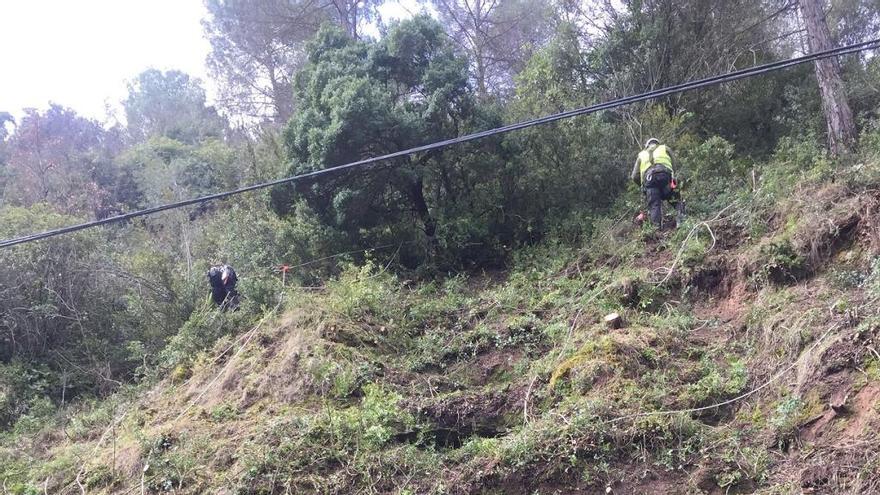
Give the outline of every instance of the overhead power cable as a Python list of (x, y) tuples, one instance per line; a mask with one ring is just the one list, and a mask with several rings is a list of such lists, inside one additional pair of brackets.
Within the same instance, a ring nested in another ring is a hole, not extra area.
[(831, 57), (854, 53), (880, 47), (880, 37), (872, 40), (840, 47), (782, 61), (774, 62), (663, 88), (598, 104), (559, 113), (411, 148), (324, 169), (200, 197), (157, 206), (93, 221), (0, 241), (0, 249), (112, 223), (120, 222), (169, 210), (206, 202), (252, 191), (314, 178), (417, 153), (439, 149), (513, 131), (601, 111), (669, 95), (747, 78)]

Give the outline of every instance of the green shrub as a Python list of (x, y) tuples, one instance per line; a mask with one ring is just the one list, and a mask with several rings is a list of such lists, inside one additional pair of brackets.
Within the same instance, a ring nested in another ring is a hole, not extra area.
[(33, 397), (27, 405), (27, 413), (19, 416), (15, 422), (12, 431), (16, 434), (34, 433), (47, 426), (51, 425), (51, 418), (54, 414), (56, 410), (55, 406), (49, 398), (45, 397)]
[(771, 160), (761, 170), (760, 183), (759, 187), (764, 197), (771, 201), (777, 198), (788, 196), (799, 183), (816, 183), (826, 180), (833, 175), (834, 170), (826, 151), (815, 136), (810, 135), (801, 139), (786, 137), (781, 139)]
[(349, 265), (344, 269), (338, 278), (327, 283), (328, 293), (328, 305), (334, 312), (352, 319), (363, 319), (371, 316), (381, 318), (392, 319), (396, 316), (393, 304), (395, 296), (395, 288), (398, 282), (394, 275), (370, 262), (360, 267)]
[(9, 363), (0, 363), (0, 427), (10, 426), (21, 415), (29, 412), (33, 404), (40, 399), (45, 397), (50, 388), (54, 386), (56, 378), (52, 372), (45, 366), (37, 365), (16, 360)]
[(714, 136), (692, 147), (685, 147), (676, 153), (681, 157), (680, 162), (687, 180), (699, 183), (719, 177), (726, 178), (736, 171), (735, 165), (733, 161), (735, 154), (734, 146), (723, 138), (718, 136)]
[(510, 342), (506, 342), (504, 337), (482, 326), (478, 326), (475, 330), (460, 332), (448, 329), (438, 329), (427, 332), (416, 339), (412, 357), (409, 361), (410, 368), (415, 371), (422, 371), (432, 368), (446, 368), (452, 361), (473, 357), (499, 344), (503, 345)]
[(225, 422), (236, 418), (239, 413), (238, 408), (234, 405), (228, 402), (224, 402), (212, 408), (209, 413), (211, 420), (217, 422)]
[(244, 332), (251, 328), (261, 316), (260, 312), (254, 314), (255, 308), (248, 304), (243, 304), (238, 311), (221, 311), (206, 299), (202, 307), (195, 311), (174, 336), (169, 341), (167, 345), (159, 355), (158, 362), (162, 370), (175, 370), (176, 377), (185, 379), (189, 372), (189, 366), (198, 354), (214, 346), (220, 338), (238, 332)]
[(787, 444), (796, 433), (802, 416), (803, 403), (798, 397), (788, 397), (778, 403), (770, 419), (770, 423), (776, 430), (777, 442), (782, 449), (786, 448)]
[(84, 484), (86, 488), (94, 489), (110, 485), (117, 479), (117, 473), (114, 473), (111, 468), (105, 465), (101, 465), (89, 470), (85, 477)]
[(315, 360), (308, 370), (319, 390), (335, 399), (343, 399), (348, 398), (358, 393), (363, 385), (375, 380), (379, 372), (372, 363), (364, 362), (357, 362), (354, 356), (335, 355), (323, 356), (319, 359)]
[(860, 137), (860, 150), (865, 160), (869, 162), (865, 166), (863, 172), (869, 172), (868, 166), (870, 162), (874, 162), (873, 167), (876, 171), (876, 163), (880, 158), (880, 119), (876, 119), (867, 123), (864, 127)]
[(420, 285), (406, 307), (406, 324), (413, 330), (441, 327), (449, 327), (460, 330), (467, 319), (467, 310), (474, 311), (467, 306), (473, 302), (467, 295), (466, 286), (467, 279), (462, 276), (455, 276), (446, 279), (441, 283), (430, 281)]
[(86, 439), (95, 434), (95, 431), (99, 431), (108, 425), (113, 419), (113, 411), (116, 401), (115, 396), (110, 397), (101, 401), (97, 400), (92, 400), (84, 401), (77, 406), (79, 410), (71, 419), (66, 429), (71, 437), (75, 439)]
[(778, 285), (786, 285), (802, 279), (808, 272), (807, 262), (805, 258), (796, 252), (790, 242), (784, 239), (773, 241), (760, 247), (757, 275), (759, 279), (768, 281)]
[(701, 406), (729, 398), (743, 391), (747, 384), (748, 374), (744, 364), (740, 361), (734, 359), (727, 362), (725, 366), (720, 365), (707, 356), (702, 361), (703, 376), (695, 383), (689, 385), (687, 389), (688, 397), (693, 404)]
[(880, 297), (880, 257), (876, 257), (871, 262), (870, 271), (863, 283), (873, 297)]

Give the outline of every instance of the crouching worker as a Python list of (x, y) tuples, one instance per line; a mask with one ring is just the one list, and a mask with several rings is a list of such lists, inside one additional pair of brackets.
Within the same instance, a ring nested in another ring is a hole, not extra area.
[(667, 146), (661, 144), (657, 138), (650, 138), (646, 143), (645, 148), (639, 154), (631, 174), (632, 180), (640, 186), (646, 197), (650, 220), (659, 229), (663, 227), (662, 201), (667, 200), (676, 208), (678, 225), (683, 221), (684, 213), (684, 205), (677, 187), (674, 173), (672, 155)]
[(234, 270), (231, 266), (224, 264), (215, 264), (209, 268), (207, 275), (212, 289), (212, 301), (219, 307), (224, 310), (230, 308), (237, 309), (239, 296), (235, 289), (237, 281), (237, 276)]

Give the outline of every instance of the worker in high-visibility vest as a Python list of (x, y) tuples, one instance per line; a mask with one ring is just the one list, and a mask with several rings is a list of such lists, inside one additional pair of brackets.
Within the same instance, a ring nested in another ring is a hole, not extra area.
[(678, 225), (683, 221), (684, 211), (684, 203), (681, 199), (674, 173), (672, 153), (666, 145), (662, 145), (658, 139), (650, 138), (646, 143), (645, 148), (639, 153), (631, 175), (632, 180), (640, 186), (647, 199), (650, 220), (658, 229), (662, 228), (662, 201), (667, 200), (676, 208)]

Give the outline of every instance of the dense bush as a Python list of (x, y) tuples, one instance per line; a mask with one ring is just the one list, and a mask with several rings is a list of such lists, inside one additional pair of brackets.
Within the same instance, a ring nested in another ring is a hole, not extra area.
[[(8, 370), (19, 369), (22, 374), (4, 373), (0, 386), (13, 392), (7, 395), (2, 414), (7, 421), (28, 408), (25, 404), (33, 394), (44, 394), (56, 401), (70, 400), (83, 393), (106, 393), (130, 378), (142, 356), (131, 356), (127, 349), (131, 341), (154, 341), (169, 334), (169, 327), (153, 328), (149, 324), (160, 321), (176, 329), (176, 321), (159, 319), (145, 320), (144, 310), (173, 297), (173, 292), (150, 272), (137, 273), (128, 270), (111, 255), (116, 246), (103, 231), (94, 230), (0, 251), (0, 263), (4, 267), (0, 284), (3, 296), (0, 300), (0, 363), (10, 363)], [(0, 235), (7, 237), (23, 232), (46, 229), (72, 223), (78, 219), (53, 213), (46, 205), (26, 209), (10, 207), (0, 209)]]

